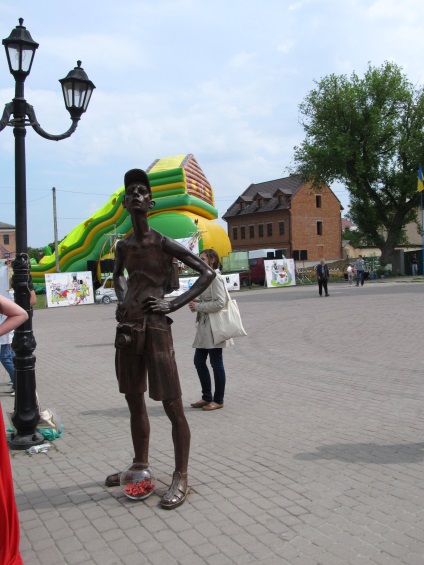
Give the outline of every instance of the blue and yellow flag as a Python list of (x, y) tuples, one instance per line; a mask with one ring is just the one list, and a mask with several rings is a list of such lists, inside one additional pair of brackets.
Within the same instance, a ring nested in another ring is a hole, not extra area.
[(421, 164), (419, 165), (418, 174), (418, 184), (417, 188), (419, 192), (423, 191), (424, 189), (423, 173)]

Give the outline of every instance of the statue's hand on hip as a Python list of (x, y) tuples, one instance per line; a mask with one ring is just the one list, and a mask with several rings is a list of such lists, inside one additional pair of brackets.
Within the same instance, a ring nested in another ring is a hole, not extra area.
[(143, 310), (147, 313), (160, 313), (167, 314), (171, 312), (171, 307), (169, 301), (150, 296), (143, 300), (142, 307), (143, 305)]

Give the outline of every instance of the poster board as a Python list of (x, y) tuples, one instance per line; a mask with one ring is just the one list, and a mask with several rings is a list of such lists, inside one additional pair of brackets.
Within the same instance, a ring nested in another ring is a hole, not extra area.
[[(192, 277), (180, 277), (179, 280), (180, 285), (178, 290), (175, 290), (171, 293), (165, 296), (168, 297), (173, 297), (178, 296), (182, 294), (186, 291), (193, 285), (199, 276), (194, 276)], [(227, 288), (229, 292), (234, 291), (240, 290), (240, 278), (239, 273), (233, 273), (229, 274), (224, 274), (222, 275), (226, 284)]]
[(176, 241), (182, 245), (193, 254), (198, 255), (199, 253), (199, 241), (197, 237), (196, 237), (190, 236), (192, 237), (188, 237), (174, 240)]
[(52, 307), (73, 306), (90, 304), (94, 304), (94, 297), (92, 277), (92, 273), (88, 270), (87, 272), (51, 273), (45, 275), (47, 306)]
[(266, 281), (267, 288), (273, 288), (291, 286), (295, 286), (296, 284), (294, 259), (282, 259), (264, 260)]

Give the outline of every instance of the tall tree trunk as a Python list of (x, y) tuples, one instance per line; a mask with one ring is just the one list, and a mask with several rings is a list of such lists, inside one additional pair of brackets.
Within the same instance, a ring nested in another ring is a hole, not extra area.
[(398, 238), (393, 231), (387, 234), (386, 240), (383, 244), (379, 246), (382, 254), (380, 260), (382, 265), (391, 264), (393, 260), (393, 256), (395, 247), (397, 243)]

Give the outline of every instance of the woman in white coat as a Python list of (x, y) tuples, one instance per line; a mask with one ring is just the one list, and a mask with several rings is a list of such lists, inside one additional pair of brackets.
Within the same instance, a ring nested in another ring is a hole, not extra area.
[[(227, 303), (227, 295), (225, 291), (225, 282), (218, 269), (219, 265), (219, 257), (213, 249), (205, 249), (200, 254), (201, 259), (216, 271), (216, 277), (211, 284), (196, 300), (189, 303), (190, 310), (197, 313), (197, 331), (193, 345), (195, 349), (194, 362), (199, 378), (202, 390), (202, 399), (190, 405), (194, 408), (201, 408), (206, 411), (223, 408), (226, 377), (223, 361), (223, 348), (232, 344), (232, 340), (223, 341), (215, 346), (208, 313), (219, 312)], [(206, 362), (208, 357), (213, 371), (215, 388), (213, 395), (212, 393), (211, 376)]]

